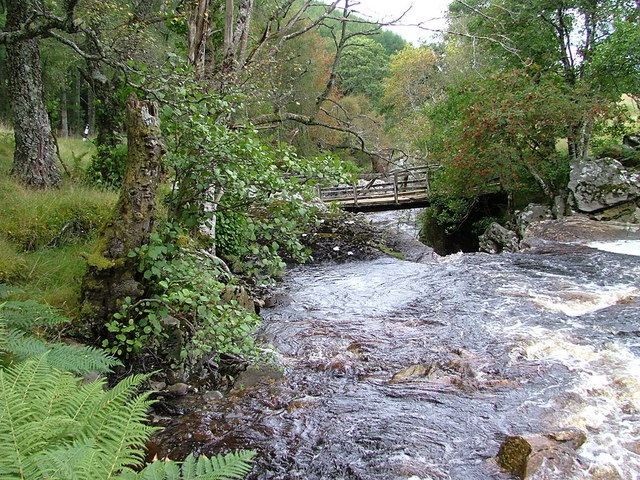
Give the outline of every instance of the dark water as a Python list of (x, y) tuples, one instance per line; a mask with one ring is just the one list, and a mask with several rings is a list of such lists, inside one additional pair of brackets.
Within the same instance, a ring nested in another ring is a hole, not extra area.
[(639, 479), (640, 471), (640, 257), (606, 252), (582, 246), (554, 245), (534, 253), (493, 255), (477, 254), (452, 255), (432, 264), (419, 264), (390, 259), (293, 269), (282, 288), (282, 304), (266, 311), (263, 336), (271, 342), (285, 375), (234, 390), (228, 397), (195, 406), (181, 420), (183, 431), (174, 430), (168, 442), (176, 455), (192, 449), (207, 454), (242, 448), (255, 448), (261, 453), (252, 479), (371, 479), (454, 480), (507, 479), (491, 461), (506, 435), (543, 431), (555, 427), (579, 427), (587, 432), (588, 442), (579, 450), (583, 467), (573, 478), (612, 479)]

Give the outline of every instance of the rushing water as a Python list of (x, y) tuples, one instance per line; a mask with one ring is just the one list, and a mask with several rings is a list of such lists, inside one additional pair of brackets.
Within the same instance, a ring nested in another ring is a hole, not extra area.
[[(587, 431), (588, 441), (578, 450), (582, 467), (572, 478), (640, 480), (640, 257), (583, 246), (556, 244), (531, 253), (491, 255), (483, 254), (456, 254), (426, 265), (389, 258), (333, 265), (302, 267), (292, 270), (282, 288), (281, 304), (265, 311), (264, 337), (270, 341), (284, 370), (284, 376), (234, 390), (228, 397), (206, 403), (179, 420), (188, 426), (185, 433), (176, 435), (173, 444), (207, 454), (239, 448), (255, 448), (261, 453), (252, 479), (472, 480), (510, 478), (492, 463), (505, 436), (572, 426)], [(539, 478), (569, 479), (563, 474), (543, 473)]]

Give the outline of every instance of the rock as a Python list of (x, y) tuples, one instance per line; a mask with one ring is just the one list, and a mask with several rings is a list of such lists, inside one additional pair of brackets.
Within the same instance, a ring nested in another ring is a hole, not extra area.
[(246, 289), (243, 286), (230, 284), (226, 285), (221, 295), (222, 300), (226, 303), (234, 302), (241, 308), (250, 313), (256, 313), (256, 307), (254, 299), (250, 297)]
[(640, 132), (635, 132), (637, 133), (626, 135), (623, 138), (623, 144), (626, 146), (633, 148), (633, 149), (640, 150)]
[(416, 378), (422, 377), (426, 376), (429, 370), (428, 366), (424, 364), (417, 364), (404, 369), (394, 374), (391, 379), (391, 383), (397, 383), (402, 382)]
[(254, 366), (251, 366), (238, 375), (233, 388), (240, 389), (254, 387), (261, 384), (269, 384), (283, 379), (284, 375), (281, 371), (274, 367), (267, 365), (258, 365)]
[(597, 221), (584, 215), (576, 215), (557, 220), (547, 220), (531, 224), (524, 233), (522, 244), (532, 247), (542, 246), (546, 242), (556, 242), (578, 244), (584, 244), (597, 241), (640, 240), (640, 226), (626, 223), (614, 222), (603, 222)]
[[(574, 478), (574, 474), (579, 467), (578, 458), (576, 451), (586, 440), (586, 434), (578, 429), (570, 428), (551, 432), (511, 436), (506, 439), (501, 446), (496, 460), (499, 466), (508, 472), (522, 479), (528, 478), (540, 470), (544, 464), (544, 471), (535, 477), (541, 479), (550, 478)], [(546, 471), (552, 472), (552, 476), (545, 476)]]
[(522, 211), (516, 212), (515, 218), (516, 230), (519, 235), (523, 237), (527, 228), (533, 223), (545, 220), (550, 220), (554, 218), (551, 208), (545, 205), (535, 204), (531, 203), (524, 209)]
[(640, 209), (636, 203), (632, 201), (612, 207), (597, 213), (593, 214), (593, 218), (600, 221), (615, 221), (627, 223), (640, 223)]
[(153, 381), (149, 382), (149, 389), (156, 392), (163, 391), (167, 386), (165, 382), (159, 381)]
[(175, 396), (184, 396), (188, 393), (189, 389), (189, 385), (188, 385), (184, 383), (176, 383), (172, 385), (171, 385), (167, 388), (167, 392)]
[(218, 401), (224, 398), (224, 396), (220, 391), (214, 390), (216, 391), (211, 391), (204, 393), (202, 397), (205, 402), (209, 403)]
[(617, 160), (610, 158), (603, 158), (596, 160), (587, 160), (575, 163), (571, 167), (569, 188), (573, 194), (576, 208), (581, 212), (592, 213), (629, 201), (640, 196), (640, 189), (639, 185), (640, 175), (631, 173)]
[(519, 236), (514, 232), (505, 228), (497, 223), (493, 222), (479, 238), (479, 250), (489, 253), (499, 253), (504, 251), (509, 252), (515, 252), (519, 251)]

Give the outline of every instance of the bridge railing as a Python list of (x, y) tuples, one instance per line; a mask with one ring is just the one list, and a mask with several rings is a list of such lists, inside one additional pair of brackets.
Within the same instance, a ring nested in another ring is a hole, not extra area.
[(419, 192), (429, 196), (431, 192), (430, 179), (430, 172), (438, 166), (423, 166), (383, 173), (366, 174), (358, 176), (358, 182), (350, 186), (323, 187), (319, 189), (320, 196), (325, 202), (335, 201), (342, 203), (352, 203), (356, 205), (363, 201), (374, 201), (384, 199), (397, 204), (405, 196)]

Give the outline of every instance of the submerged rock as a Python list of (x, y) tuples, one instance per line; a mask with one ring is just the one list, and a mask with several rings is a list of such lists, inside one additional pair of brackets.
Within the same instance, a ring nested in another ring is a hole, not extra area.
[(529, 478), (543, 467), (545, 471), (552, 472), (552, 476), (546, 476), (544, 472), (535, 477), (541, 479), (550, 478), (574, 478), (574, 473), (579, 469), (578, 457), (576, 451), (586, 440), (586, 434), (578, 429), (570, 428), (551, 432), (510, 436), (503, 443), (496, 459), (499, 466), (508, 472), (522, 479)]

